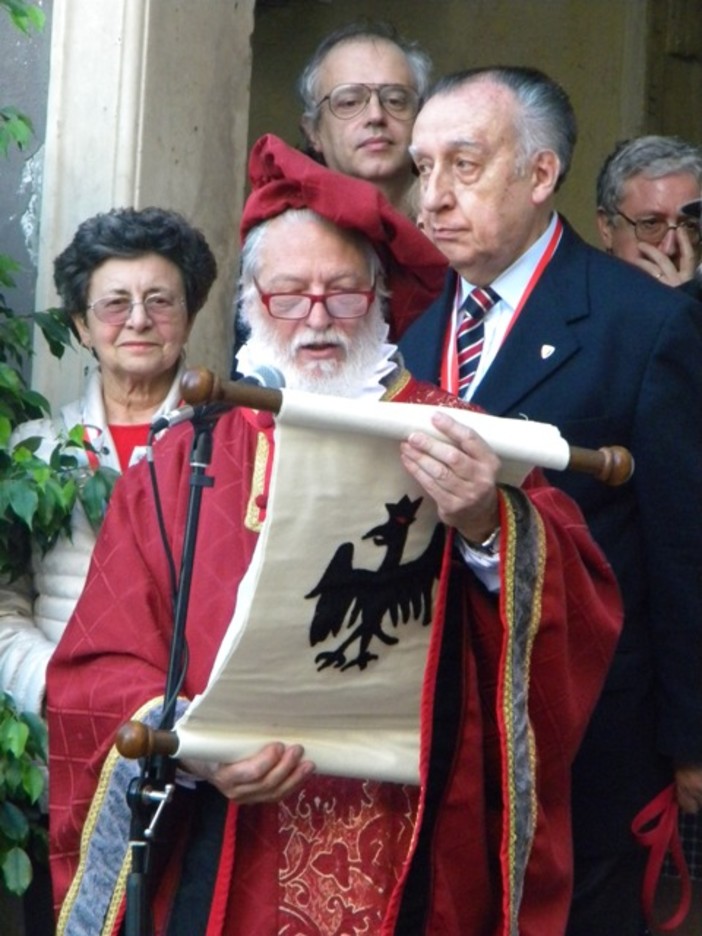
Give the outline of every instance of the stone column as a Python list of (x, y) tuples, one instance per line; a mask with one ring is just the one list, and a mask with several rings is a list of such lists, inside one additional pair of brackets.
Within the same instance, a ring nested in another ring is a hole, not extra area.
[[(51, 61), (41, 217), (36, 308), (43, 309), (57, 303), (52, 278), (54, 257), (66, 246), (81, 220), (112, 207), (157, 205), (178, 210), (203, 231), (216, 255), (220, 273), (206, 307), (200, 313), (189, 342), (188, 360), (227, 376), (232, 342), (232, 304), (238, 267), (238, 225), (245, 189), (252, 33), (255, 0), (207, 0), (207, 4), (188, 0), (54, 0)], [(80, 394), (86, 359), (85, 352), (69, 353), (58, 363), (38, 334), (33, 369), (33, 386), (50, 399), (53, 410)]]

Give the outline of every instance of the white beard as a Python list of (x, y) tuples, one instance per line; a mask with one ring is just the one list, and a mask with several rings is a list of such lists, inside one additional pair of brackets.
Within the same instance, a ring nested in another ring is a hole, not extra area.
[[(359, 396), (376, 371), (381, 355), (381, 349), (389, 329), (377, 306), (373, 306), (351, 339), (333, 324), (323, 331), (303, 327), (298, 331), (290, 343), (282, 339), (276, 329), (275, 321), (266, 315), (254, 314), (250, 323), (251, 332), (246, 345), (249, 363), (253, 369), (266, 365), (271, 366), (282, 372), (287, 388), (352, 398)], [(323, 360), (298, 363), (297, 354), (299, 348), (315, 344), (334, 344), (343, 350), (342, 360)]]

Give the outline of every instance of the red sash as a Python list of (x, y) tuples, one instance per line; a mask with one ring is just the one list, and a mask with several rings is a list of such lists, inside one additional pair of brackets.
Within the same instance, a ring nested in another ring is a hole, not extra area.
[(667, 921), (655, 924), (655, 928), (667, 932), (675, 930), (687, 918), (691, 901), (691, 884), (689, 872), (681, 844), (678, 826), (678, 806), (674, 784), (670, 784), (639, 812), (632, 822), (632, 831), (639, 843), (650, 850), (644, 877), (642, 899), (644, 912), (649, 926), (654, 930), (654, 903), (657, 886), (666, 854), (670, 852), (673, 863), (680, 877), (680, 896), (677, 909)]
[[(458, 396), (458, 365), (455, 343), (455, 314), (451, 315), (445, 337), (442, 358), (441, 380), (440, 384), (441, 388), (453, 394)], [(503, 339), (507, 337), (535, 286), (552, 257), (559, 242), (562, 232), (562, 220), (557, 216), (554, 231), (531, 276), (516, 308), (511, 318)], [(454, 310), (457, 306), (460, 293), (460, 277), (456, 285), (456, 296), (454, 302)]]

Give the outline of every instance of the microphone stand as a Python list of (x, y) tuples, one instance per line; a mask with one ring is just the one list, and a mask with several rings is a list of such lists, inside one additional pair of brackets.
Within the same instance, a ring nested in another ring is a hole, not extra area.
[[(127, 791), (127, 800), (131, 810), (130, 843), (132, 866), (127, 880), (124, 936), (152, 936), (153, 926), (149, 903), (149, 886), (152, 860), (151, 849), (155, 839), (156, 826), (175, 790), (176, 759), (164, 755), (150, 753), (143, 759), (140, 775), (132, 780)], [(196, 413), (193, 418), (194, 436), (191, 453), (190, 491), (180, 572), (175, 600), (174, 621), (162, 716), (159, 727), (168, 731), (174, 726), (177, 699), (187, 666), (185, 631), (192, 579), (194, 557), (203, 488), (214, 486), (214, 479), (204, 474), (211, 461), (213, 420), (204, 413)]]

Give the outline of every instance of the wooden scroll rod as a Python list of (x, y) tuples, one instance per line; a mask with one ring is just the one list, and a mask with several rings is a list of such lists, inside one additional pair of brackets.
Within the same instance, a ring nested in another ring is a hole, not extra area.
[[(181, 383), (181, 391), (184, 401), (191, 405), (218, 403), (252, 408), (277, 413), (281, 410), (283, 395), (281, 390), (264, 387), (239, 381), (223, 381), (209, 370), (202, 367), (185, 371)], [(613, 445), (600, 448), (596, 450), (570, 446), (570, 456), (567, 468), (591, 475), (610, 486), (618, 486), (628, 481), (633, 474), (634, 462), (631, 454), (625, 447)]]

